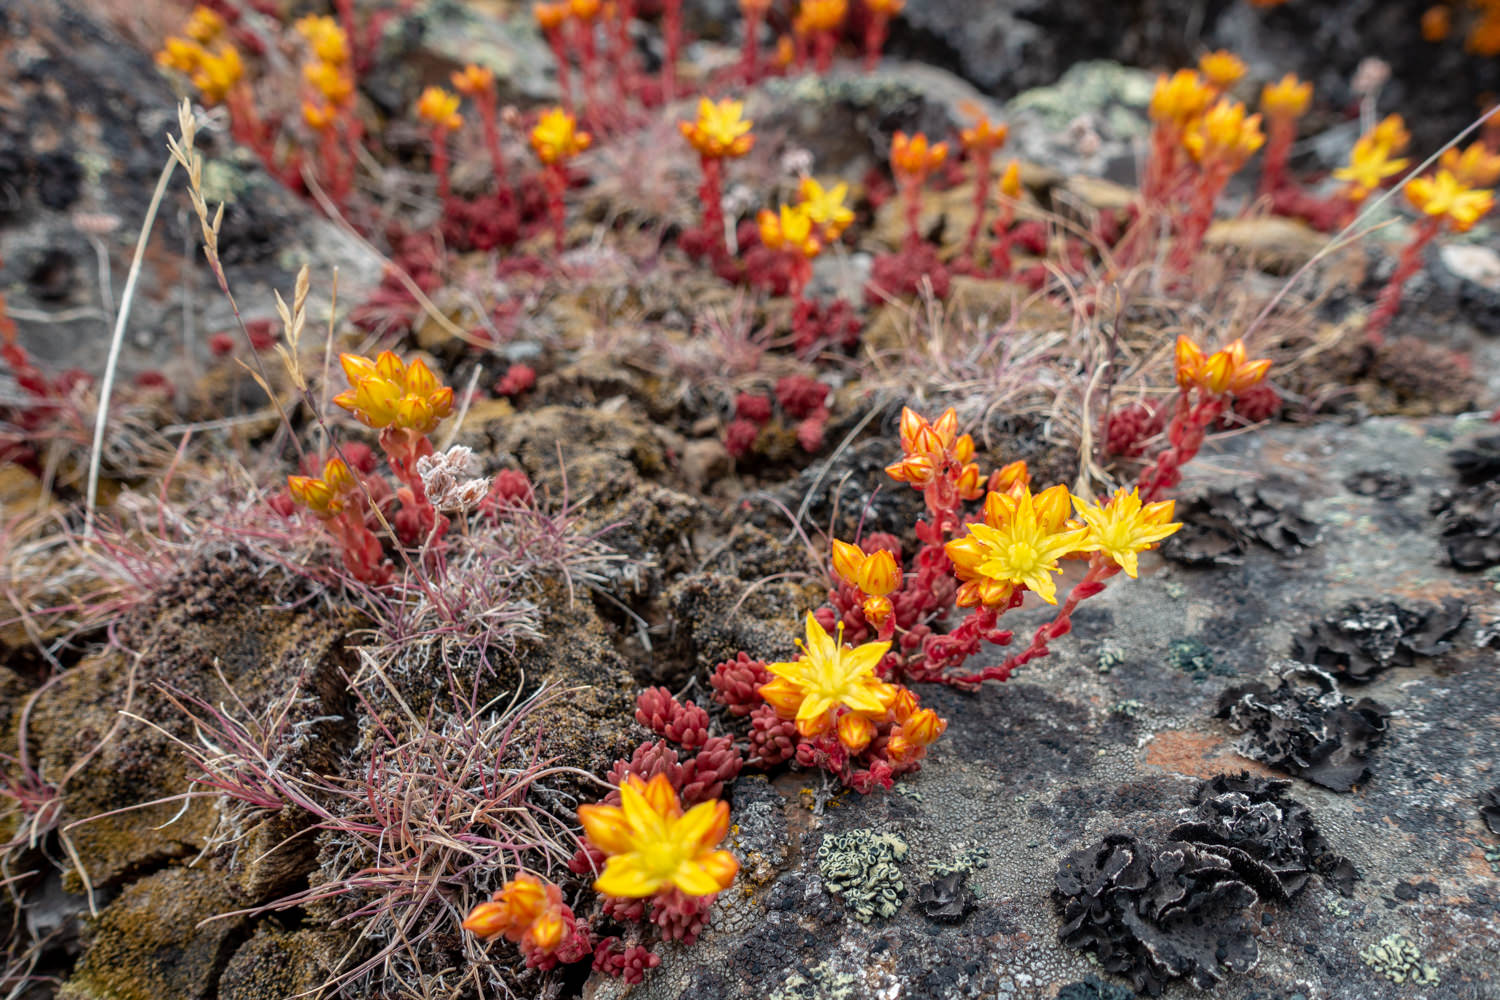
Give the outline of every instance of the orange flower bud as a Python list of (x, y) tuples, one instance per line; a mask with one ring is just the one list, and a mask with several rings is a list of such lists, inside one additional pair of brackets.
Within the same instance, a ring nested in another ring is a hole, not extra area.
[(1030, 486), (1030, 477), (1027, 463), (1022, 459), (1008, 464), (995, 472), (989, 480), (988, 489), (995, 492), (1010, 492), (1017, 487), (1025, 488)]
[(923, 747), (929, 746), (938, 739), (947, 728), (947, 722), (940, 718), (933, 709), (921, 709), (913, 714), (902, 724), (901, 735), (914, 746)]
[(476, 905), (462, 923), (463, 928), (483, 938), (488, 938), (501, 934), (511, 926), (510, 910), (503, 904), (492, 901), (486, 901)]
[(533, 3), (532, 13), (540, 29), (544, 32), (553, 32), (559, 30), (568, 18), (570, 11), (568, 2), (559, 2), (547, 3)]
[(346, 463), (336, 456), (328, 459), (325, 464), (322, 479), (336, 493), (344, 494), (353, 491), (357, 485), (355, 478)]
[(987, 117), (981, 116), (976, 124), (961, 131), (960, 140), (965, 150), (973, 152), (991, 153), (1001, 148), (1008, 139), (1008, 126), (1004, 124), (992, 124)]
[(452, 131), (458, 129), (462, 124), (462, 119), (458, 112), (460, 97), (437, 86), (429, 86), (421, 94), (416, 106), (417, 115), (426, 123), (436, 128)]
[(1450, 7), (1441, 4), (1428, 8), (1421, 17), (1421, 33), (1424, 40), (1430, 43), (1440, 42), (1447, 39), (1451, 31), (1452, 13)]
[(858, 546), (836, 539), (832, 543), (832, 557), (835, 573), (849, 585), (858, 586), (860, 570), (866, 556)]
[(893, 170), (898, 174), (915, 179), (923, 179), (945, 163), (949, 148), (946, 142), (931, 144), (925, 135), (921, 133), (911, 136), (899, 131), (893, 136), (890, 157)]
[(1001, 177), (999, 187), (1000, 193), (1005, 197), (1012, 200), (1018, 200), (1022, 193), (1022, 187), (1019, 163), (1015, 160), (1011, 160), (1007, 165)]
[(840, 716), (837, 723), (837, 734), (840, 742), (852, 753), (860, 753), (869, 745), (876, 732), (875, 724), (863, 715), (853, 712), (849, 712)]
[(1200, 384), (1204, 376), (1205, 358), (1201, 349), (1184, 335), (1178, 335), (1175, 350), (1176, 380), (1180, 388), (1187, 389)]
[(869, 595), (883, 597), (892, 593), (900, 586), (902, 579), (902, 572), (892, 553), (885, 549), (880, 549), (865, 557), (859, 571), (859, 584), (861, 591)]
[(893, 612), (893, 605), (888, 598), (881, 596), (872, 596), (867, 598), (862, 602), (861, 609), (862, 613), (868, 623), (877, 627), (883, 624)]
[(907, 688), (898, 686), (895, 698), (892, 702), (890, 710), (892, 718), (896, 723), (903, 723), (918, 710), (918, 700), (916, 695)]
[(450, 77), (450, 81), (457, 92), (471, 98), (476, 98), (491, 91), (494, 84), (494, 73), (490, 70), (472, 63), (467, 65), (460, 71), (453, 72)]

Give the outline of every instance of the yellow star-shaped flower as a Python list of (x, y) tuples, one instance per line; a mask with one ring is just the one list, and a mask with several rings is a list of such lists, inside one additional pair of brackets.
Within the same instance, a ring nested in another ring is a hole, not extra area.
[(794, 719), (799, 733), (808, 739), (826, 732), (838, 725), (835, 715), (839, 709), (863, 716), (883, 717), (898, 693), (895, 687), (882, 681), (875, 672), (875, 667), (890, 649), (891, 642), (874, 642), (855, 647), (846, 646), (829, 634), (810, 612), (806, 617), (806, 643), (800, 643), (803, 654), (793, 661), (766, 664), (774, 679), (760, 688), (760, 694), (782, 719)]
[(1138, 576), (1138, 554), (1177, 531), (1182, 524), (1170, 521), (1176, 502), (1168, 500), (1142, 505), (1137, 488), (1130, 491), (1118, 490), (1112, 498), (1103, 504), (1090, 504), (1076, 497), (1072, 497), (1078, 513), (1088, 527), (1088, 536), (1081, 548), (1090, 551), (1101, 551), (1133, 579)]
[(738, 870), (738, 862), (729, 851), (715, 849), (729, 829), (729, 804), (718, 800), (703, 802), (684, 812), (676, 792), (665, 775), (657, 774), (648, 784), (633, 774), (620, 787), (621, 805), (584, 805), (577, 812), (589, 842), (607, 856), (605, 870), (593, 885), (599, 893), (620, 898), (644, 898), (675, 889), (689, 896), (712, 895), (731, 885)]

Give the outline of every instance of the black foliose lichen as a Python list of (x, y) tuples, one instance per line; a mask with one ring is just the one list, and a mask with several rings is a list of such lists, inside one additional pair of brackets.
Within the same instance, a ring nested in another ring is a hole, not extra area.
[(1317, 874), (1347, 896), (1360, 874), (1350, 861), (1334, 852), (1316, 827), (1310, 809), (1287, 794), (1291, 781), (1255, 777), (1243, 772), (1237, 775), (1219, 775), (1200, 784), (1192, 797), (1193, 806), (1186, 820), (1167, 835), (1170, 840), (1191, 842), (1202, 848), (1224, 853), (1238, 871), (1263, 895), (1287, 903), (1305, 888), (1312, 875)]
[(1156, 997), (1173, 979), (1186, 978), (1202, 990), (1223, 981), (1224, 969), (1246, 972), (1259, 960), (1250, 911), (1260, 898), (1234, 870), (1225, 856), (1186, 843), (1156, 842), (1119, 832), (1107, 835), (1100, 844), (1067, 855), (1055, 878), (1054, 898), (1064, 915), (1059, 939), (1069, 946), (1094, 952), (1104, 970), (1127, 977), (1137, 989)]
[[(1141, 992), (1156, 997), (1171, 980), (1186, 978), (1201, 990), (1217, 985), (1228, 971), (1247, 972), (1258, 960), (1256, 907), (1262, 899), (1287, 902), (1304, 889), (1312, 874), (1319, 874), (1345, 893), (1358, 874), (1348, 860), (1334, 854), (1315, 826), (1309, 809), (1287, 795), (1288, 782), (1255, 778), (1243, 773), (1210, 778), (1195, 789), (1183, 821), (1161, 838), (1114, 831), (1097, 844), (1067, 855), (1056, 874), (1053, 896), (1064, 918), (1059, 940), (1075, 948), (1092, 951), (1105, 971), (1125, 977)], [(1088, 1000), (1129, 995), (1091, 980), (1069, 986), (1058, 996)]]
[(1412, 489), (1411, 481), (1406, 475), (1389, 469), (1379, 468), (1359, 471), (1351, 474), (1345, 478), (1344, 485), (1350, 492), (1384, 501), (1393, 501), (1408, 495)]
[(1276, 687), (1258, 681), (1230, 687), (1221, 694), (1215, 715), (1246, 735), (1235, 747), (1239, 753), (1338, 792), (1347, 792), (1369, 775), (1368, 754), (1384, 738), (1390, 711), (1369, 697), (1356, 701), (1343, 695), (1330, 673), (1304, 664), (1288, 663), (1281, 669)]
[(1449, 461), (1462, 482), (1470, 486), (1500, 479), (1500, 434), (1475, 438), (1452, 449), (1448, 455)]
[(1429, 509), (1435, 519), (1449, 563), (1459, 570), (1482, 570), (1500, 564), (1500, 480), (1492, 480), (1461, 490), (1443, 489), (1436, 492)]
[(1480, 814), (1490, 832), (1500, 836), (1500, 785), (1480, 794)]
[(1177, 516), (1184, 526), (1162, 544), (1161, 551), (1166, 558), (1187, 565), (1238, 565), (1252, 545), (1258, 544), (1284, 554), (1293, 554), (1314, 543), (1318, 535), (1317, 525), (1303, 516), (1296, 486), (1287, 481), (1273, 477), (1256, 484), (1213, 491), (1202, 497), (1178, 505)]
[(1391, 601), (1356, 601), (1312, 624), (1306, 631), (1294, 637), (1290, 654), (1296, 660), (1322, 668), (1341, 681), (1365, 683), (1390, 667), (1411, 667), (1418, 656), (1434, 656), (1450, 650), (1450, 640), (1468, 617), (1468, 608), (1462, 601), (1447, 597), (1439, 607), (1427, 605), (1411, 609)]
[(975, 893), (967, 887), (967, 871), (959, 870), (937, 876), (919, 888), (916, 895), (916, 901), (928, 918), (941, 923), (958, 924), (976, 905)]

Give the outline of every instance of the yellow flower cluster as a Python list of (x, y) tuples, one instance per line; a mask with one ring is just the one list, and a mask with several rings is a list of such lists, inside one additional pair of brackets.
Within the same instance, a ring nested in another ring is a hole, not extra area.
[(214, 105), (223, 102), (233, 87), (243, 78), (244, 69), (239, 50), (229, 43), (218, 44), (225, 30), (225, 22), (217, 13), (200, 5), (194, 9), (185, 25), (183, 37), (169, 36), (155, 57), (158, 65), (186, 75), (198, 89), (205, 104)]
[(762, 244), (774, 251), (786, 251), (800, 254), (809, 259), (816, 257), (823, 250), (823, 245), (815, 231), (815, 226), (807, 205), (781, 205), (779, 211), (761, 210), (757, 217), (758, 230)]
[(406, 365), (393, 352), (385, 351), (373, 360), (354, 354), (341, 354), (340, 361), (351, 388), (335, 396), (333, 401), (368, 426), (378, 429), (393, 427), (428, 435), (452, 412), (453, 390), (442, 384), (420, 358)]
[(960, 142), (964, 149), (971, 152), (993, 153), (1005, 145), (1008, 138), (1008, 126), (1003, 123), (997, 124), (991, 123), (986, 116), (981, 116), (975, 124), (960, 131)]
[(964, 499), (977, 499), (983, 492), (979, 467), (974, 461), (975, 447), (971, 435), (957, 435), (958, 421), (956, 410), (950, 407), (934, 422), (929, 422), (907, 406), (902, 414), (899, 432), (903, 458), (884, 470), (894, 479), (923, 489), (942, 477), (946, 468), (954, 468), (960, 496)]
[(1491, 191), (1470, 186), (1448, 169), (1438, 169), (1434, 175), (1415, 178), (1406, 183), (1405, 193), (1410, 203), (1426, 216), (1440, 220), (1454, 232), (1466, 232), (1493, 207), (1494, 199)]
[(1359, 204), (1389, 178), (1401, 172), (1410, 161), (1399, 156), (1411, 139), (1400, 115), (1393, 114), (1384, 119), (1356, 141), (1351, 151), (1349, 164), (1333, 171), (1333, 178), (1347, 182), (1346, 195), (1352, 203)]
[(1288, 73), (1281, 80), (1274, 83), (1267, 83), (1262, 89), (1260, 106), (1263, 113), (1269, 118), (1275, 120), (1294, 120), (1304, 115), (1310, 106), (1313, 93), (1312, 83), (1302, 81), (1294, 74)]
[[(1138, 573), (1138, 555), (1176, 531), (1181, 525), (1170, 521), (1175, 501), (1142, 504), (1137, 490), (1119, 490), (1108, 501), (1091, 503), (1071, 495), (1065, 486), (1055, 486), (1034, 496), (1024, 482), (1005, 492), (992, 491), (986, 497), (983, 522), (971, 524), (967, 536), (947, 543), (945, 549), (961, 582), (956, 601), (962, 607), (1005, 607), (1022, 586), (1049, 603), (1057, 604), (1054, 575), (1060, 572), (1061, 559), (1099, 552), (1133, 578)], [(1078, 520), (1070, 517), (1076, 507)]]
[(313, 130), (322, 131), (334, 127), (338, 119), (338, 110), (347, 106), (353, 97), (354, 85), (349, 66), (350, 51), (346, 32), (332, 16), (307, 15), (297, 20), (294, 27), (307, 44), (311, 58), (302, 68), (303, 78), (315, 96), (302, 102), (303, 119)]
[(865, 597), (862, 610), (867, 621), (878, 627), (893, 613), (889, 597), (901, 584), (902, 572), (892, 553), (884, 548), (868, 555), (855, 545), (835, 539), (832, 544), (834, 570), (845, 583), (858, 589)]
[(716, 848), (729, 830), (729, 804), (718, 800), (703, 802), (684, 812), (677, 793), (666, 776), (658, 773), (649, 783), (632, 774), (620, 787), (620, 806), (598, 804), (579, 806), (578, 815), (589, 843), (606, 855), (606, 866), (593, 888), (604, 895), (622, 898), (643, 898), (675, 890), (689, 896), (707, 896), (729, 887), (738, 871), (738, 862), (730, 852)]
[(758, 691), (781, 719), (793, 720), (800, 736), (810, 739), (831, 733), (852, 753), (860, 753), (870, 745), (881, 723), (893, 726), (887, 753), (898, 762), (912, 759), (941, 735), (947, 725), (932, 709), (920, 709), (915, 695), (906, 688), (882, 681), (874, 669), (891, 647), (891, 642), (870, 642), (855, 648), (842, 643), (842, 624), (837, 638), (830, 635), (810, 612), (806, 617), (806, 641), (798, 643), (802, 653), (795, 660), (765, 665), (774, 678)]
[(843, 24), (848, 12), (848, 0), (803, 0), (794, 21), (794, 29), (797, 33), (805, 36), (813, 33), (837, 31)]
[(417, 116), (423, 121), (434, 128), (452, 132), (462, 126), (462, 118), (458, 112), (460, 99), (458, 95), (437, 86), (427, 86), (419, 97), (416, 107)]
[(920, 182), (943, 165), (949, 152), (949, 145), (944, 141), (932, 145), (922, 132), (910, 137), (905, 132), (897, 131), (893, 137), (890, 155), (890, 161), (894, 172), (912, 182)]
[(1149, 117), (1156, 123), (1170, 127), (1179, 134), (1208, 107), (1214, 96), (1214, 91), (1197, 72), (1183, 68), (1170, 76), (1161, 75), (1157, 79), (1148, 108)]
[(1244, 77), (1247, 67), (1241, 59), (1227, 50), (1219, 50), (1200, 56), (1198, 67), (1200, 72), (1215, 91), (1222, 92), (1229, 90)]
[(1195, 161), (1204, 166), (1236, 171), (1263, 145), (1265, 137), (1260, 128), (1260, 114), (1248, 114), (1244, 103), (1221, 97), (1212, 107), (1189, 124), (1182, 138), (1183, 145)]
[(357, 488), (357, 481), (346, 464), (337, 457), (331, 457), (326, 462), (321, 477), (288, 476), (288, 491), (293, 499), (319, 517), (325, 519), (335, 517), (348, 508), (350, 500)]
[(592, 137), (588, 132), (579, 130), (574, 116), (559, 107), (544, 112), (530, 133), (529, 139), (533, 150), (542, 163), (549, 166), (564, 163), (588, 149), (592, 143)]
[(567, 936), (569, 929), (564, 916), (565, 907), (559, 887), (534, 875), (524, 874), (509, 881), (492, 895), (491, 900), (478, 904), (462, 923), (463, 928), (483, 938), (502, 936), (515, 943), (529, 945), (537, 951), (545, 953), (555, 951)]
[(1243, 393), (1264, 379), (1273, 363), (1268, 359), (1249, 360), (1243, 340), (1237, 339), (1226, 348), (1207, 356), (1195, 343), (1185, 336), (1179, 336), (1175, 348), (1176, 381), (1182, 390), (1196, 388), (1213, 395), (1234, 395)]
[(753, 146), (756, 137), (752, 134), (753, 122), (743, 118), (744, 102), (727, 98), (716, 102), (705, 97), (700, 100), (696, 121), (681, 121), (678, 126), (682, 134), (702, 157), (710, 159), (738, 158), (747, 154)]

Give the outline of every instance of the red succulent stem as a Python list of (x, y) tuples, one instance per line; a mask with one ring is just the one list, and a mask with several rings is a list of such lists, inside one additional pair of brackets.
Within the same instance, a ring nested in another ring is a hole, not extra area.
[(1295, 119), (1283, 118), (1271, 118), (1269, 125), (1269, 134), (1263, 157), (1261, 175), (1258, 188), (1258, 197), (1269, 197), (1287, 184), (1286, 167), (1291, 147), (1295, 138), (1296, 128)]
[(1054, 619), (1038, 628), (1027, 648), (1013, 655), (998, 666), (986, 667), (976, 673), (948, 678), (948, 682), (959, 685), (977, 685), (987, 680), (1006, 681), (1016, 669), (1031, 661), (1050, 654), (1050, 641), (1071, 632), (1071, 616), (1082, 601), (1105, 590), (1104, 581), (1119, 572), (1119, 567), (1100, 551), (1091, 554), (1089, 568), (1083, 579), (1074, 586)]
[(584, 93), (585, 113), (590, 125), (595, 131), (599, 131), (602, 123), (597, 102), (598, 76), (598, 55), (594, 22), (581, 20), (576, 21), (577, 46), (579, 51)]
[(1229, 180), (1231, 171), (1227, 166), (1217, 163), (1206, 163), (1203, 168), (1192, 190), (1192, 199), (1189, 211), (1182, 221), (1181, 228), (1173, 249), (1172, 261), (1174, 269), (1180, 273), (1186, 272), (1194, 261), (1213, 218), (1214, 210), (1218, 197)]
[(363, 65), (360, 61), (361, 53), (359, 44), (360, 40), (354, 6), (354, 0), (335, 0), (336, 10), (350, 48), (351, 59), (358, 65)]
[[(908, 676), (915, 681), (939, 682), (966, 686), (979, 683), (984, 677), (974, 680), (953, 677), (947, 674), (947, 669), (958, 666), (980, 651), (984, 643), (1004, 646), (1009, 644), (1014, 636), (1012, 632), (998, 628), (997, 623), (1002, 614), (1018, 605), (1024, 596), (1018, 591), (1004, 608), (981, 606), (973, 609), (963, 622), (946, 635), (931, 634), (925, 637), (922, 647), (922, 661), (917, 669), (908, 669)], [(997, 668), (985, 668), (987, 672)]]
[(791, 265), (790, 284), (789, 291), (795, 303), (800, 304), (805, 300), (805, 290), (812, 276), (813, 262), (804, 254), (796, 250), (788, 250)]
[(920, 223), (921, 219), (922, 178), (918, 176), (904, 174), (897, 176), (904, 205), (907, 226), (906, 241), (906, 249), (913, 249), (921, 243)]
[(269, 136), (269, 131), (255, 109), (254, 96), (248, 84), (242, 81), (231, 88), (226, 96), (226, 102), (230, 115), (232, 136), (238, 141), (251, 148), (266, 166), (273, 170), (274, 148)]
[(722, 159), (701, 155), (700, 160), (703, 178), (699, 191), (705, 229), (712, 242), (712, 252), (717, 263), (728, 257), (722, 196), (722, 180), (723, 170)]
[(367, 584), (380, 585), (386, 582), (389, 576), (389, 568), (385, 563), (382, 544), (365, 522), (363, 508), (352, 507), (324, 523), (339, 546), (345, 566), (355, 578)]
[(744, 25), (744, 35), (741, 64), (742, 75), (746, 84), (753, 84), (759, 77), (759, 35), (764, 17), (764, 11), (758, 7), (753, 6), (746, 10)]
[(332, 203), (342, 211), (347, 193), (345, 186), (345, 169), (343, 161), (343, 154), (336, 123), (319, 130), (319, 152), (320, 172), (327, 180), (327, 192)]
[(566, 43), (561, 26), (555, 28), (547, 29), (545, 33), (556, 63), (561, 102), (564, 108), (571, 113), (574, 109), (574, 105), (571, 84), (571, 72)]
[(1166, 491), (1181, 483), (1181, 467), (1195, 457), (1205, 440), (1207, 428), (1216, 423), (1227, 405), (1227, 397), (1220, 395), (1208, 395), (1195, 405), (1190, 402), (1191, 390), (1184, 389), (1180, 392), (1176, 410), (1167, 431), (1169, 443), (1150, 468), (1143, 473), (1139, 485), (1142, 502), (1150, 503), (1161, 500)]
[(1179, 140), (1175, 130), (1159, 122), (1152, 130), (1150, 140), (1151, 145), (1141, 189), (1142, 194), (1148, 203), (1160, 203), (1166, 196), (1169, 183), (1177, 171)]
[(433, 127), (431, 138), (433, 150), (432, 167), (437, 178), (438, 194), (446, 209), (452, 198), (449, 155), (447, 146), (449, 130), (442, 124)]
[(426, 494), (424, 484), (416, 468), (419, 459), (433, 454), (433, 447), (428, 437), (411, 429), (389, 426), (381, 430), (379, 442), (395, 475), (402, 485), (396, 492), (404, 508), (411, 511), (420, 529), (424, 543), (435, 541), (444, 533), (448, 525), (447, 519), (438, 514)]
[(507, 166), (503, 153), (499, 123), (498, 100), (493, 90), (485, 89), (477, 97), (487, 151), (492, 163), (492, 169), (495, 175), (501, 200), (505, 200), (510, 185)]
[(623, 120), (625, 101), (636, 92), (637, 86), (633, 48), (629, 32), (629, 25), (635, 14), (635, 0), (616, 0), (616, 16), (613, 23), (612, 56), (615, 68), (617, 87), (616, 94), (619, 100), (620, 116)]
[(1442, 222), (1441, 217), (1425, 217), (1421, 223), (1412, 239), (1402, 251), (1395, 270), (1379, 295), (1375, 306), (1366, 325), (1365, 332), (1370, 343), (1377, 345), (1383, 342), (1383, 331), (1398, 311), (1405, 284), (1421, 268), (1424, 251), (1441, 230)]
[(870, 13), (866, 22), (864, 34), (864, 70), (871, 73), (876, 67), (888, 36), (889, 24), (889, 16), (883, 13)]
[(682, 0), (663, 0), (663, 28), (665, 48), (665, 59), (662, 68), (662, 88), (667, 101), (675, 99), (678, 84), (677, 65), (680, 58), (682, 42), (682, 19), (681, 14)]
[(823, 74), (831, 71), (837, 40), (837, 35), (833, 30), (818, 32), (814, 41), (815, 53), (815, 67), (818, 73)]
[(565, 217), (566, 209), (564, 197), (567, 186), (566, 167), (560, 163), (546, 164), (543, 173), (543, 181), (547, 196), (549, 218), (554, 234), (556, 252), (560, 255), (565, 247)]
[(972, 270), (977, 272), (978, 264), (977, 255), (978, 241), (983, 230), (987, 211), (992, 169), (992, 150), (985, 148), (974, 150), (972, 154), (975, 168), (974, 219), (967, 236), (961, 256), (968, 260)]

